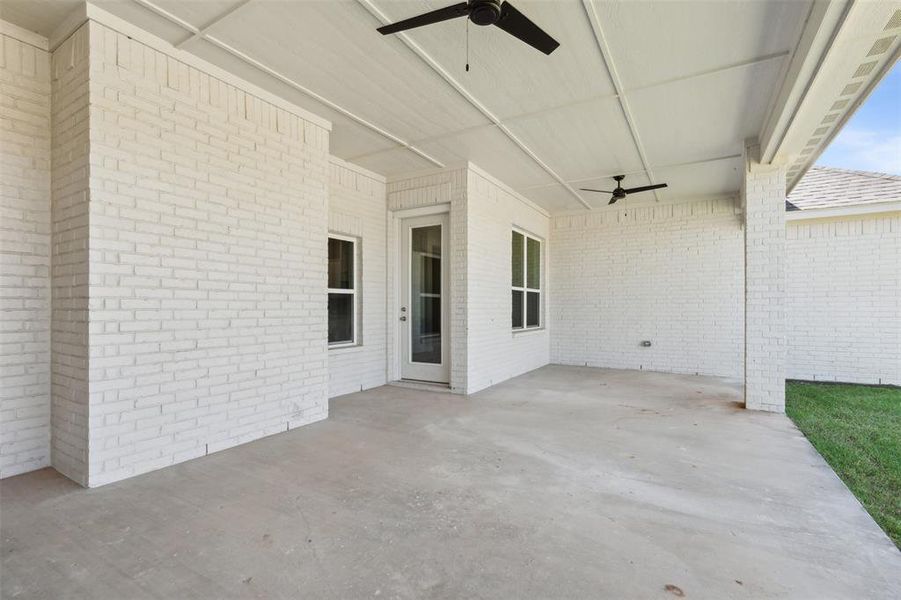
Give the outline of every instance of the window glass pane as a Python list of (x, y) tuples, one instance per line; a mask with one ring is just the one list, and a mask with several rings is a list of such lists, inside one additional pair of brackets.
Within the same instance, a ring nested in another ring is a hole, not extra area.
[(332, 238), (328, 238), (328, 287), (335, 289), (353, 289), (354, 285), (353, 271), (353, 243), (349, 241)]
[(541, 263), (540, 254), (540, 241), (528, 237), (527, 242), (527, 287), (535, 289), (540, 289), (540, 267)]
[(330, 344), (334, 343), (349, 342), (353, 342), (353, 294), (335, 293), (328, 293), (328, 341)]
[(524, 239), (523, 235), (514, 231), (512, 234), (512, 286), (517, 287), (523, 287), (523, 259), (524, 249), (523, 245)]
[(421, 363), (440, 364), (442, 359), (441, 308), (441, 262), (441, 225), (411, 228), (411, 303), (411, 361)]
[(514, 290), (512, 293), (512, 328), (523, 328), (523, 291)]
[(412, 248), (414, 253), (423, 253), (438, 257), (441, 255), (441, 225), (434, 225), (432, 226), (418, 227), (411, 229), (412, 243)]
[(535, 327), (539, 326), (540, 298), (540, 294), (537, 292), (527, 292), (526, 323), (526, 327)]
[(435, 364), (440, 364), (442, 359), (441, 336), (441, 297), (420, 297), (419, 301), (414, 307), (413, 315), (416, 320), (413, 324), (415, 328), (411, 333), (412, 337), (412, 362)]

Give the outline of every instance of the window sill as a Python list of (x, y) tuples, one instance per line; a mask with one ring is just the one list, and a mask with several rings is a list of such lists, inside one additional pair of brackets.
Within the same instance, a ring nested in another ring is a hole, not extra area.
[(535, 334), (541, 332), (545, 332), (547, 328), (543, 327), (532, 328), (526, 329), (515, 329), (511, 331), (514, 337), (522, 335)]
[(349, 344), (330, 345), (328, 349), (330, 353), (334, 353), (338, 354), (345, 353), (362, 350), (363, 349), (363, 345), (359, 343), (347, 343)]

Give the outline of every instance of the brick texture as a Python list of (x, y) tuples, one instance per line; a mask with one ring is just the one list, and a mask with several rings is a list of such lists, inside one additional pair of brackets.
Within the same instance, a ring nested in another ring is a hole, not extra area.
[(752, 157), (745, 169), (742, 191), (745, 219), (745, 400), (747, 409), (784, 412), (786, 346), (785, 337), (785, 168), (781, 166), (765, 166), (757, 164)]
[(329, 232), (351, 236), (357, 239), (359, 282), (357, 293), (359, 310), (358, 319), (358, 343), (355, 347), (330, 349), (328, 360), (329, 393), (331, 397), (375, 387), (386, 383), (387, 333), (386, 307), (387, 233), (386, 188), (385, 179), (332, 157), (330, 168), (329, 206)]
[(52, 465), (63, 474), (86, 486), (88, 482), (88, 406), (89, 402), (88, 343), (88, 291), (89, 197), (89, 28), (85, 24), (54, 51), (51, 63), (52, 97), (51, 111), (52, 147), (52, 358), (52, 419)]
[[(550, 221), (547, 215), (522, 200), (512, 191), (476, 170), (469, 170), (467, 194), (467, 368), (467, 392), (471, 393), (547, 364), (549, 360), (549, 332), (547, 316), (548, 300), (547, 288), (548, 244)], [(515, 226), (542, 240), (543, 310), (542, 329), (513, 333), (511, 319), (511, 234)]]
[[(467, 195), (467, 168), (455, 168), (420, 176), (389, 181), (387, 187), (388, 210), (392, 211), (442, 205), (448, 205), (450, 209), (449, 219), (451, 252), (450, 275), (451, 286), (450, 345), (451, 364), (450, 383), (451, 390), (457, 393), (467, 393), (467, 360), (466, 351), (467, 311), (466, 305), (467, 291), (467, 223), (466, 219)], [(401, 379), (400, 365), (396, 357), (401, 333), (396, 321), (399, 310), (397, 292), (401, 266), (397, 254), (400, 219), (389, 213), (388, 246), (392, 259), (388, 272), (388, 371), (390, 380)]]
[(51, 149), (50, 144), (50, 53), (0, 34), (0, 83), (4, 91), (0, 97), (0, 253), (0, 309), (3, 313), (0, 334), (0, 477), (6, 477), (50, 465), (50, 257), (51, 235), (50, 192)]
[(103, 484), (199, 456), (327, 417), (326, 266), (328, 131), (99, 24), (90, 23), (90, 329), (89, 486)]
[(786, 231), (786, 376), (796, 379), (901, 385), (901, 217), (896, 213), (813, 221), (789, 221)]
[[(735, 201), (726, 199), (667, 205), (656, 205), (553, 218), (550, 249), (551, 361), (555, 363), (735, 377), (742, 375), (743, 301), (743, 262), (742, 225)], [(651, 342), (651, 347), (640, 346), (645, 339)]]
[[(450, 207), (451, 279), (451, 390), (457, 393), (471, 393), (548, 363), (548, 330), (512, 334), (510, 308), (510, 238), (513, 226), (519, 226), (547, 240), (549, 223), (548, 217), (520, 199), (516, 194), (480, 170), (467, 166), (415, 177), (390, 181), (388, 185), (388, 207), (391, 211), (446, 204)], [(389, 329), (389, 379), (399, 379), (401, 374), (395, 357), (399, 328)], [(398, 311), (395, 297), (400, 265), (395, 263), (389, 271), (389, 324)], [(390, 255), (396, 254), (399, 219), (391, 218), (392, 226), (389, 230)]]

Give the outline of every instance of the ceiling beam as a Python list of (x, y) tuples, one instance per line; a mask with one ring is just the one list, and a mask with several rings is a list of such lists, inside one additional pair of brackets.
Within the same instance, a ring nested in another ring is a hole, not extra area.
[(445, 167), (443, 163), (406, 141), (381, 127), (320, 95), (287, 76), (271, 68), (230, 45), (148, 0), (132, 0), (154, 13), (180, 26), (192, 34), (191, 37), (203, 39), (259, 70), (269, 75), (309, 97), (361, 125), (420, 156), (429, 162), (439, 167)]
[(743, 68), (787, 57), (791, 51), (785, 50), (786, 51), (777, 52), (717, 67), (680, 76), (654, 82), (625, 90), (626, 94), (636, 91), (644, 90), (669, 84), (682, 82), (694, 79), (718, 74), (732, 70)]
[[(596, 42), (620, 103), (623, 114), (627, 123), (645, 172), (650, 182), (655, 184), (655, 179), (639, 134), (638, 129), (627, 100), (624, 89), (614, 62), (598, 15), (592, 0), (582, 0), (586, 15), (590, 23)], [(659, 201), (658, 191), (654, 190), (655, 199)]]
[(248, 4), (252, 0), (241, 0), (241, 1), (225, 10), (214, 17), (205, 25), (181, 41), (175, 44), (175, 47), (180, 49), (187, 43), (202, 39), (209, 29), (227, 17), (232, 15), (240, 9)]
[[(438, 74), (458, 93), (474, 107), (493, 123), (522, 151), (569, 193), (576, 200), (587, 209), (592, 209), (591, 205), (552, 168), (546, 163), (526, 144), (520, 139), (489, 109), (452, 76), (443, 66), (405, 33), (397, 33), (396, 37)], [(370, 0), (357, 0), (380, 24), (387, 24), (391, 20)]]
[[(474, 125), (426, 137), (416, 139), (410, 142), (415, 145), (420, 145), (443, 140), (443, 139), (482, 130), (487, 130), (496, 129), (497, 125), (492, 122)], [(351, 161), (375, 156), (396, 150), (396, 148), (388, 148), (376, 150), (355, 155), (345, 160)], [(555, 183), (549, 185), (558, 185)]]

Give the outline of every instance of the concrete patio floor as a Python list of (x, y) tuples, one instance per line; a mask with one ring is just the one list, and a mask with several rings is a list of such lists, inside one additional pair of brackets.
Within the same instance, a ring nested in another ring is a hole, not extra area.
[(721, 379), (640, 372), (549, 366), (468, 397), (388, 386), (332, 400), (329, 420), (103, 488), (83, 490), (49, 469), (8, 479), (1, 483), (2, 598), (358, 598), (671, 598), (681, 594), (688, 598), (901, 598), (901, 555), (786, 416), (743, 411), (740, 388)]

